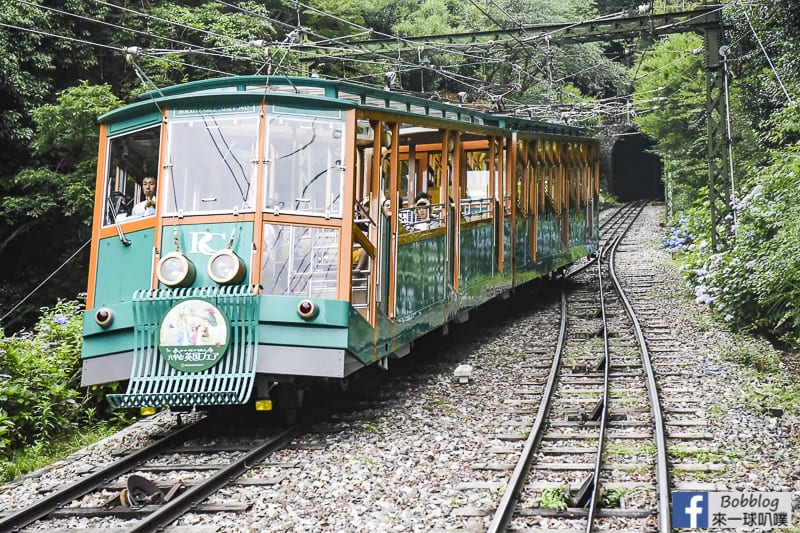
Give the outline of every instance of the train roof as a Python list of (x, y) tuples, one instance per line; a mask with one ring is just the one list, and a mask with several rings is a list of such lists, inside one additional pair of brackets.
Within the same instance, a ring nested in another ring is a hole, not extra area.
[(355, 107), (396, 112), (412, 116), (426, 116), (434, 119), (560, 136), (581, 137), (592, 137), (590, 133), (583, 128), (504, 115), (486, 113), (458, 105), (418, 97), (407, 94), (379, 89), (344, 81), (302, 77), (270, 76), (232, 76), (189, 82), (140, 94), (138, 102), (124, 106), (99, 117), (101, 124), (135, 120), (143, 115), (161, 114), (161, 107), (207, 107), (244, 105), (260, 103), (267, 94), (271, 100), (305, 100), (308, 105), (316, 107)]

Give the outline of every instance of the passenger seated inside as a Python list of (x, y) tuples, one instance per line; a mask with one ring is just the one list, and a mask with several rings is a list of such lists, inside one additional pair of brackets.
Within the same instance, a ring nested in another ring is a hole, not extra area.
[(420, 231), (437, 228), (440, 224), (438, 218), (431, 213), (431, 208), (430, 201), (425, 198), (420, 198), (415, 204), (413, 228), (414, 231)]
[[(381, 210), (383, 215), (387, 221), (391, 219), (392, 215), (391, 200), (385, 197), (381, 204)], [(398, 233), (407, 233), (413, 230), (408, 227), (408, 223), (401, 219), (398, 225)], [(405, 210), (401, 209), (399, 214), (402, 216)]]
[(415, 207), (419, 201), (423, 199), (427, 200), (430, 203), (432, 200), (432, 196), (427, 192), (423, 191), (418, 193), (415, 197), (414, 202)]
[(142, 191), (145, 198), (144, 200), (135, 204), (131, 212), (131, 217), (142, 217), (155, 215), (156, 196), (156, 178), (151, 176), (147, 176), (142, 179), (141, 185)]

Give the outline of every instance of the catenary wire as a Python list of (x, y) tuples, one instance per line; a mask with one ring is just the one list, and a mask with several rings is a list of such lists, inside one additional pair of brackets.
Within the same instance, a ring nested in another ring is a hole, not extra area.
[(34, 294), (45, 284), (51, 279), (65, 266), (81, 252), (85, 247), (91, 243), (91, 239), (89, 239), (81, 246), (68, 258), (32, 290), (7, 312), (0, 319), (0, 323), (4, 320)]

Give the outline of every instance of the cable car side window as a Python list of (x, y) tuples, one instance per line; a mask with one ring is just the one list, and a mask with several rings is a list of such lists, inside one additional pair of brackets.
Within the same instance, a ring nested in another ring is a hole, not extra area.
[(151, 207), (147, 209), (135, 209), (140, 203), (143, 207), (147, 202), (142, 186), (142, 181), (147, 177), (151, 181), (157, 179), (161, 128), (160, 125), (109, 138), (107, 169), (104, 186), (103, 211), (103, 225), (107, 226), (133, 219), (155, 215), (155, 209)]
[(343, 121), (317, 117), (306, 117), (281, 114), (271, 114), (268, 119), (266, 157), (265, 210), (279, 214), (286, 211), (295, 214), (342, 217), (342, 193), (344, 169), (344, 151), (345, 141)]
[(257, 142), (259, 130), (259, 115), (256, 106), (247, 106), (252, 108), (251, 112), (223, 110), (172, 110), (167, 133), (167, 162), (164, 169), (163, 213), (170, 214), (228, 213), (235, 210), (246, 211), (254, 209), (254, 196), (257, 167)]

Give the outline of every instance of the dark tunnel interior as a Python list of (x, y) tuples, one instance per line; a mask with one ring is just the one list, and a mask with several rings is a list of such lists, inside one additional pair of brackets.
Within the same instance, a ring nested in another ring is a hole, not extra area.
[(638, 199), (658, 199), (664, 197), (664, 188), (662, 176), (663, 166), (659, 157), (655, 154), (647, 151), (653, 146), (654, 142), (646, 136), (639, 134), (627, 134), (619, 137), (612, 150), (612, 177), (609, 183), (610, 192), (621, 201), (628, 201)]

